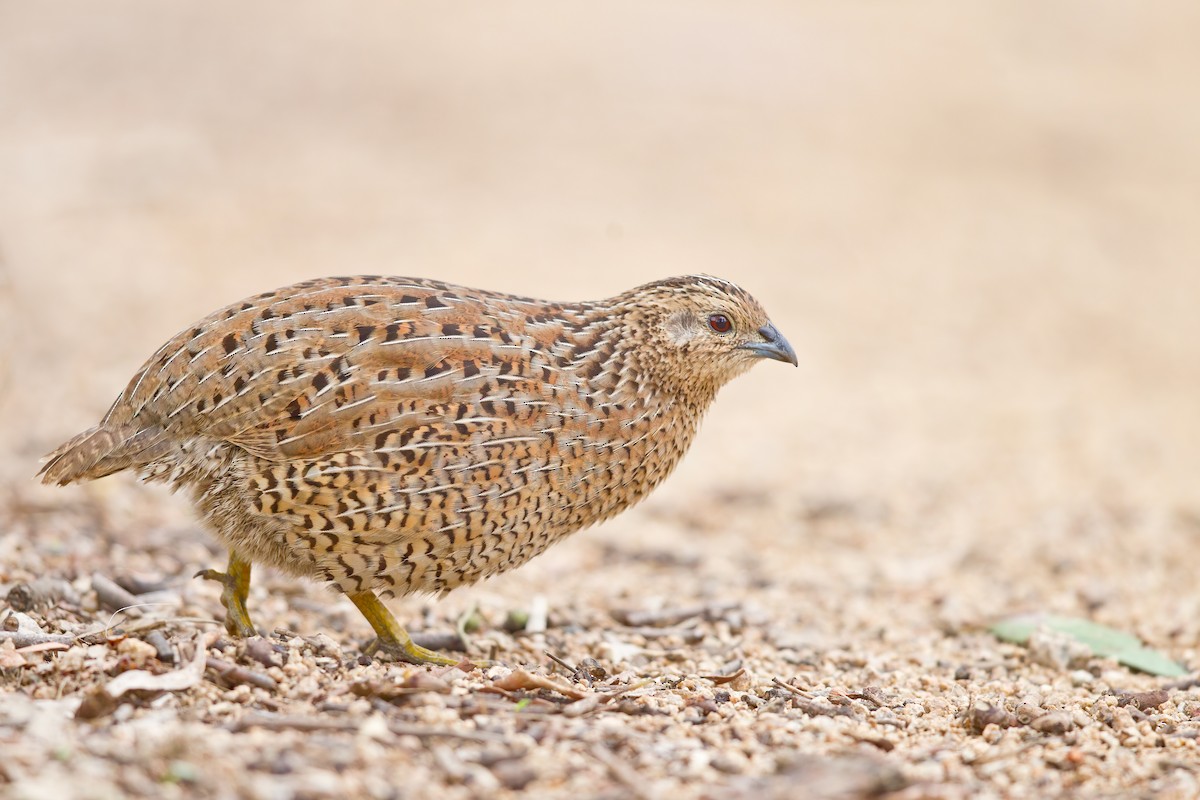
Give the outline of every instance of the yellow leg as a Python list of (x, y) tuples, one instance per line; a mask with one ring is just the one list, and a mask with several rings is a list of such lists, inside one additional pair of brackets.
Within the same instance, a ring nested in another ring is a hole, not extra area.
[(251, 563), (242, 559), (236, 552), (231, 550), (227, 569), (224, 573), (209, 569), (198, 572), (195, 577), (217, 581), (223, 585), (221, 601), (226, 611), (225, 628), (232, 636), (247, 638), (258, 635), (248, 613), (246, 606), (251, 574)]
[(455, 665), (457, 661), (425, 648), (416, 645), (387, 608), (372, 591), (348, 595), (359, 609), (375, 631), (378, 638), (375, 646), (396, 657), (415, 664)]

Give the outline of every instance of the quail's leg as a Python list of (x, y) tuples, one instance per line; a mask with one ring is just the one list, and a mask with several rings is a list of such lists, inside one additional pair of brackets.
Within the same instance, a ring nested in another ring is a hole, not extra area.
[(458, 661), (431, 650), (416, 645), (387, 608), (372, 591), (347, 595), (360, 610), (377, 634), (376, 647), (394, 656), (415, 664), (424, 664), (455, 665)]
[(225, 628), (233, 636), (248, 638), (258, 635), (248, 613), (246, 606), (251, 573), (251, 563), (242, 559), (236, 552), (231, 550), (227, 571), (223, 573), (212, 569), (202, 570), (194, 576), (216, 581), (223, 585), (221, 601), (226, 611)]

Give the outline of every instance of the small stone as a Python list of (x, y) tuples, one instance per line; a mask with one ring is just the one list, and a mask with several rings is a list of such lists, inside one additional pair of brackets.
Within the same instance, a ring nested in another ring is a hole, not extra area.
[(593, 658), (587, 657), (580, 661), (575, 672), (572, 676), (574, 680), (590, 684), (598, 680), (602, 680), (608, 677), (608, 672), (600, 662)]
[(336, 641), (326, 634), (322, 632), (304, 637), (304, 641), (308, 643), (317, 654), (337, 659), (341, 659), (342, 648)]
[(729, 751), (721, 751), (714, 755), (710, 763), (713, 768), (723, 773), (733, 775), (739, 775), (744, 773), (749, 765), (749, 761), (744, 754), (731, 750)]
[(387, 741), (391, 739), (392, 735), (387, 721), (382, 714), (376, 713), (367, 717), (361, 724), (358, 731), (361, 736), (379, 741)]
[(180, 760), (175, 760), (170, 763), (165, 780), (169, 782), (180, 783), (194, 783), (199, 776), (199, 770), (195, 765), (189, 762)]
[(1070, 678), (1073, 686), (1080, 687), (1087, 687), (1092, 685), (1096, 679), (1094, 675), (1086, 670), (1078, 669), (1080, 670), (1073, 670), (1070, 674)]
[(140, 639), (134, 638), (125, 638), (117, 645), (116, 649), (119, 654), (128, 658), (136, 665), (141, 665), (151, 660), (157, 660), (158, 652), (154, 646)]
[(145, 638), (146, 643), (155, 648), (157, 659), (161, 662), (167, 664), (173, 664), (175, 661), (175, 652), (173, 648), (161, 631), (154, 630), (149, 632)]
[(1094, 656), (1093, 652), (1087, 645), (1065, 634), (1056, 631), (1040, 628), (1031, 634), (1028, 641), (1028, 650), (1032, 661), (1037, 664), (1062, 671), (1083, 666)]
[(1072, 730), (1075, 726), (1072, 716), (1063, 712), (1050, 712), (1042, 715), (1031, 721), (1030, 727), (1039, 732), (1049, 734), (1060, 735)]
[(521, 791), (538, 777), (535, 770), (521, 761), (513, 760), (506, 760), (497, 763), (491, 767), (492, 774), (503, 787), (513, 791)]

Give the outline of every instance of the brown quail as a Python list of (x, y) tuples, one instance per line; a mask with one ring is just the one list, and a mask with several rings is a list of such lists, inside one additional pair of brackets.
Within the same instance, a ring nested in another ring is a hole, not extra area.
[(61, 485), (135, 468), (143, 478), (190, 490), (201, 515), (231, 552), (227, 571), (201, 573), (225, 584), (226, 627), (235, 636), (255, 634), (245, 603), (254, 562), (328, 582), (349, 596), (372, 624), (382, 648), (411, 662), (453, 662), (414, 644), (377, 596), (442, 593), (522, 564), (568, 534), (612, 516), (644, 497), (667, 477), (691, 443), (702, 416), (721, 386), (763, 357), (797, 364), (795, 353), (752, 296), (728, 281), (699, 275), (657, 281), (599, 302), (555, 303), (419, 279), (366, 276), (311, 280), (259, 295), (217, 311), (168, 341), (139, 370), (99, 424), (50, 453), (40, 473), (44, 482)]

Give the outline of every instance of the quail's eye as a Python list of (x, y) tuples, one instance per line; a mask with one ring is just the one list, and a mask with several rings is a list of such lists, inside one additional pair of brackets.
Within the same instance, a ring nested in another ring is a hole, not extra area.
[(714, 331), (721, 334), (729, 333), (733, 327), (732, 323), (727, 316), (720, 314), (712, 314), (708, 319), (709, 327)]

